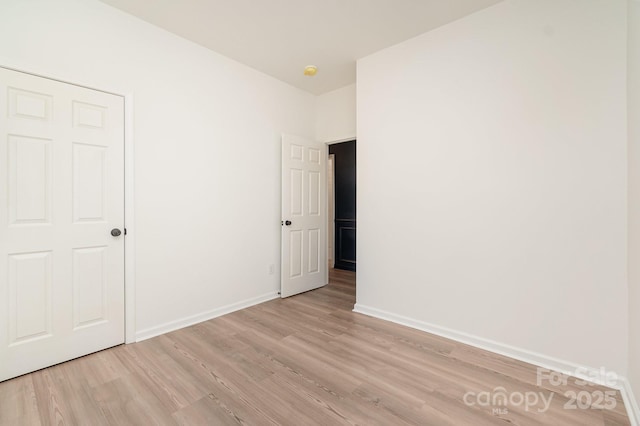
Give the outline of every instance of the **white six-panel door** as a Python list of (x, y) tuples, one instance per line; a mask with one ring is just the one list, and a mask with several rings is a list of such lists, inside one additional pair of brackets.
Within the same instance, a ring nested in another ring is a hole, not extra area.
[(286, 297), (323, 286), (327, 283), (326, 214), (326, 164), (327, 154), (325, 146), (296, 136), (282, 135), (282, 232), (281, 297)]
[(124, 235), (113, 237), (110, 230), (117, 228), (123, 231), (124, 221), (124, 101), (122, 97), (0, 68), (0, 381), (122, 343), (124, 339)]

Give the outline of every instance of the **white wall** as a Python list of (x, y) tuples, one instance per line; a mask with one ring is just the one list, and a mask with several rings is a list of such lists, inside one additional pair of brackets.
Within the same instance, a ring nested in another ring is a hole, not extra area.
[(627, 374), (627, 258), (626, 0), (509, 0), (358, 61), (358, 272), (357, 307), (431, 326), (494, 342), (506, 349), (532, 354), (532, 358), (557, 359), (575, 364), (612, 369), (619, 374)]
[(318, 96), (316, 106), (316, 140), (320, 142), (332, 142), (356, 139), (356, 85), (353, 84)]
[[(3, 0), (0, 4), (0, 64), (24, 64), (23, 68), (33, 69), (94, 87), (134, 94), (135, 103), (135, 188), (137, 279), (137, 331), (145, 335), (163, 330), (186, 318), (259, 296), (272, 295), (279, 289), (280, 193), (280, 132), (287, 132), (313, 138), (315, 127), (315, 97), (93, 0)], [(269, 275), (269, 264), (276, 264), (276, 274)]]
[(629, 377), (636, 400), (640, 405), (640, 2), (636, 0), (630, 0), (628, 13), (628, 115), (629, 149), (629, 159), (628, 163), (629, 175), (629, 312), (630, 317), (629, 328)]
[[(315, 141), (330, 143), (340, 141), (352, 140), (356, 138), (356, 84), (352, 84), (336, 90), (317, 96), (316, 101)], [(333, 215), (334, 205), (333, 185), (332, 176), (330, 176), (328, 182), (328, 225), (327, 229), (328, 259), (331, 265), (333, 265), (334, 250), (334, 219)], [(331, 169), (329, 173), (334, 173)]]

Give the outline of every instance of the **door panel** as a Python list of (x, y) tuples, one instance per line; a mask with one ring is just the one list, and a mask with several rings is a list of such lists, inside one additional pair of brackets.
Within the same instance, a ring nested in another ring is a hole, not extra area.
[(73, 211), (74, 223), (81, 222), (93, 222), (106, 220), (104, 208), (106, 203), (105, 196), (105, 155), (106, 147), (77, 143), (73, 143)]
[(320, 246), (321, 239), (320, 238), (320, 229), (310, 229), (308, 234), (309, 236), (309, 245), (308, 250), (309, 256), (308, 269), (307, 273), (315, 273), (319, 272), (320, 266), (320, 254), (322, 250)]
[(108, 247), (104, 246), (78, 249), (73, 249), (73, 259), (74, 329), (90, 326), (102, 321), (106, 320), (106, 289), (107, 279), (106, 275), (105, 254)]
[(52, 327), (51, 314), (52, 259), (51, 252), (38, 252), (25, 254), (14, 254), (9, 256), (9, 301), (13, 301), (9, 306), (9, 347), (35, 339), (50, 336)]
[(122, 97), (0, 68), (0, 170), (6, 169), (7, 173), (0, 173), (0, 314), (0, 381), (124, 342), (124, 236), (116, 238), (110, 235), (110, 229), (124, 226), (124, 103)]
[(290, 265), (289, 272), (289, 279), (297, 278), (302, 276), (302, 267), (303, 269), (302, 260), (303, 253), (302, 249), (303, 231), (299, 230), (291, 230), (290, 233), (290, 246), (289, 253), (290, 251), (289, 264)]
[(335, 223), (336, 233), (336, 257), (335, 268), (355, 271), (356, 265), (356, 220), (339, 219), (341, 220), (336, 219)]
[(52, 96), (46, 94), (12, 88), (8, 88), (9, 108), (9, 114), (10, 118), (23, 118), (39, 120), (46, 123), (50, 122), (52, 105)]
[(323, 286), (327, 283), (326, 238), (326, 201), (325, 161), (324, 146), (293, 136), (283, 135), (282, 142), (282, 243), (281, 296), (286, 297)]
[(9, 159), (8, 163), (9, 177), (9, 186), (8, 191), (10, 200), (9, 207), (9, 221), (10, 225), (27, 224), (50, 224), (52, 183), (51, 168), (51, 140), (13, 135), (8, 135), (7, 142), (9, 146)]

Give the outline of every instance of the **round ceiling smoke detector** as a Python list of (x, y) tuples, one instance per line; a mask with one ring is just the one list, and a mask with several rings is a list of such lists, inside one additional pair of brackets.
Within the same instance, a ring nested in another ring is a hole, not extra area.
[(309, 65), (304, 68), (304, 75), (307, 76), (315, 76), (317, 72), (317, 67), (313, 65)]

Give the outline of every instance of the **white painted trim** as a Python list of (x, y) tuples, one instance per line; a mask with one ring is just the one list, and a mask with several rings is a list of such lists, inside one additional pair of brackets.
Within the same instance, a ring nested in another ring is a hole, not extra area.
[[(325, 144), (325, 149), (327, 152), (327, 192), (326, 190), (327, 198), (326, 202), (327, 210), (327, 228), (325, 242), (326, 240), (327, 257), (329, 268), (335, 268), (335, 184), (335, 154), (329, 154), (329, 144)], [(328, 167), (330, 163), (332, 167)], [(329, 244), (330, 238), (331, 240), (331, 244)]]
[(203, 312), (177, 320), (169, 322), (143, 330), (139, 331), (136, 336), (136, 341), (139, 342), (150, 338), (186, 327), (205, 321), (233, 312), (275, 299), (280, 297), (279, 293), (275, 291), (266, 294), (228, 305), (208, 311)]
[(357, 138), (355, 134), (353, 136), (341, 138), (335, 140), (333, 139), (329, 141), (328, 141), (323, 142), (327, 145), (331, 145), (340, 143), (353, 141), (358, 139)]
[(110, 94), (118, 96), (125, 97), (125, 91), (121, 90), (116, 90), (112, 88), (102, 87), (72, 78), (68, 78), (61, 75), (58, 71), (43, 68), (17, 61), (4, 57), (0, 57), (0, 67), (27, 74), (72, 85)]
[(578, 364), (562, 360), (537, 353), (473, 335), (428, 323), (356, 303), (353, 311), (359, 313), (400, 324), (466, 344), (495, 353), (513, 358), (545, 368), (563, 372), (570, 372), (572, 376), (574, 371), (579, 368), (582, 369), (588, 368)]
[(135, 177), (134, 138), (134, 98), (133, 94), (125, 95), (125, 227), (126, 231), (125, 242), (125, 344), (134, 343), (136, 336), (136, 302), (135, 298), (136, 294), (135, 279), (136, 275), (135, 246), (136, 231), (135, 222), (135, 189), (134, 181)]
[(37, 66), (5, 57), (0, 57), (0, 67), (56, 81), (116, 95), (124, 98), (125, 108), (125, 217), (125, 226), (128, 232), (125, 241), (125, 343), (134, 343), (135, 339), (135, 253), (134, 170), (134, 94), (127, 91), (111, 87), (95, 87), (91, 82), (79, 81), (73, 78), (68, 78), (58, 71)]
[[(552, 370), (587, 381), (601, 385), (607, 385), (596, 379), (600, 376), (600, 369), (584, 366), (579, 364), (497, 342), (492, 340), (414, 319), (357, 303), (354, 307), (353, 312), (362, 314), (402, 325), (449, 339), (528, 363), (547, 369)], [(640, 418), (637, 404), (628, 381), (625, 377), (618, 376), (615, 389), (620, 391), (630, 420), (632, 425), (638, 425)], [(587, 374), (575, 374), (582, 371)]]
[(620, 378), (621, 386), (619, 387), (629, 418), (631, 425), (640, 426), (640, 407), (639, 407), (631, 386), (630, 381), (624, 377)]

